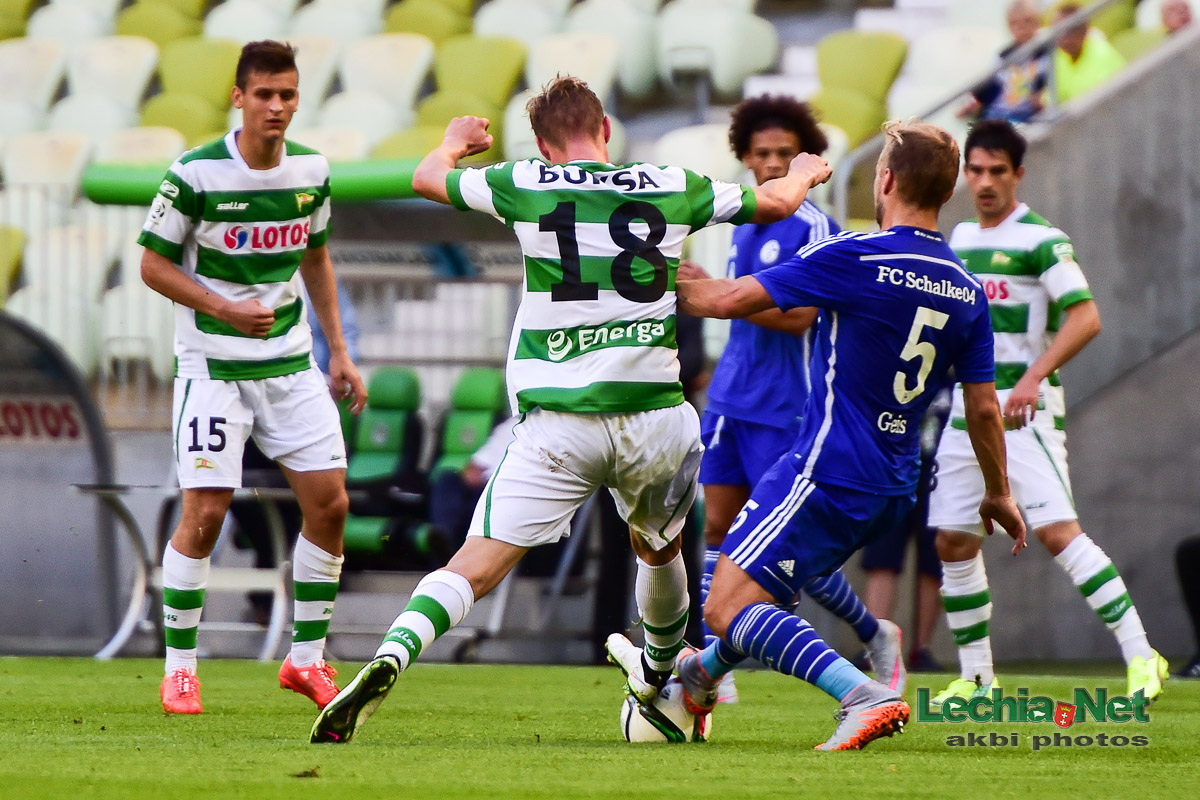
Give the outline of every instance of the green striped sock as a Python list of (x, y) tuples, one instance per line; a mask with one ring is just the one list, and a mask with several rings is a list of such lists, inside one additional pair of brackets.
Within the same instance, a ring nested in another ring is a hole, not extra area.
[(165, 671), (168, 675), (181, 667), (195, 671), (197, 664), (197, 649), (198, 627), (204, 605), (205, 591), (210, 565), (209, 558), (196, 559), (185, 556), (168, 543), (163, 555), (163, 621), (166, 657), (165, 662)]
[(323, 659), (325, 643), (338, 590), (343, 557), (330, 554), (301, 535), (298, 539), (293, 556), (294, 624), (290, 658), (294, 666), (301, 668), (318, 663)]
[(639, 559), (635, 587), (635, 597), (644, 628), (644, 658), (649, 667), (659, 672), (669, 672), (674, 668), (676, 657), (683, 645), (683, 639), (688, 618), (689, 596), (687, 589), (687, 577), (682, 555), (678, 554), (672, 561), (660, 566), (651, 566)]
[(376, 653), (376, 657), (390, 655), (397, 658), (403, 671), (435, 640), (464, 619), (473, 604), (474, 596), (469, 582), (461, 575), (442, 569), (429, 574), (417, 585), (409, 602), (393, 623)]
[(1150, 647), (1143, 625), (1124, 584), (1115, 567), (1101, 548), (1085, 534), (1079, 534), (1055, 558), (1067, 572), (1089, 605), (1113, 633), (1127, 662), (1134, 656), (1149, 658), (1155, 653)]
[(993, 607), (982, 556), (978, 553), (972, 560), (954, 562), (943, 562), (942, 598), (947, 617), (947, 621), (958, 647), (961, 677), (972, 680), (977, 674), (984, 683), (989, 683), (994, 677), (989, 631), (989, 625)]

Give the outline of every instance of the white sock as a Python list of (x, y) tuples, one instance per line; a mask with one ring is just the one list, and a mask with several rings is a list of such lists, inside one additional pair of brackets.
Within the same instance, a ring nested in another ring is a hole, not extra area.
[(1090, 606), (1114, 634), (1126, 663), (1135, 657), (1150, 658), (1155, 653), (1150, 646), (1140, 617), (1129, 596), (1125, 585), (1105, 552), (1085, 534), (1079, 534), (1055, 558), (1068, 574)]
[(203, 608), (205, 590), (210, 570), (210, 558), (195, 559), (182, 555), (169, 541), (163, 554), (163, 620), (166, 646), (165, 673), (169, 674), (180, 668), (185, 668), (195, 671), (197, 666), (197, 644), (198, 626)]
[(290, 658), (293, 665), (299, 668), (310, 666), (323, 660), (325, 643), (336, 597), (344, 557), (332, 555), (304, 537), (303, 532), (297, 541), (293, 556), (294, 602), (294, 627)]
[(961, 677), (972, 681), (977, 675), (984, 685), (995, 679), (989, 631), (989, 626), (993, 608), (982, 553), (978, 553), (973, 559), (955, 562), (942, 562), (943, 574), (941, 592), (949, 626), (958, 647)]
[(680, 552), (669, 563), (659, 566), (652, 566), (638, 559), (635, 589), (635, 599), (643, 624), (645, 640), (644, 657), (649, 667), (660, 672), (669, 672), (674, 668), (676, 657), (682, 647), (689, 607), (686, 569)]
[(474, 602), (473, 590), (465, 577), (445, 569), (441, 569), (427, 575), (419, 582), (403, 612), (396, 618), (376, 653), (376, 657), (390, 655), (398, 659), (402, 670), (406, 669), (428, 645), (451, 628), (462, 622), (469, 612)]

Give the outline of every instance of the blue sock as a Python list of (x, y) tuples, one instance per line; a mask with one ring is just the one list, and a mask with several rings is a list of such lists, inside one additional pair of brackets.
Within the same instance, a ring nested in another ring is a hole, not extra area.
[[(767, 603), (757, 603), (746, 607), (734, 619), (727, 634), (727, 641), (735, 651), (754, 658), (777, 671), (794, 676), (818, 686), (840, 701), (851, 689), (869, 679), (842, 658), (819, 637), (808, 622)], [(822, 680), (824, 673), (837, 666), (828, 679)], [(854, 673), (846, 673), (848, 666)]]
[[(705, 607), (711, 587), (714, 570), (720, 554), (720, 546), (706, 545), (704, 557), (704, 565), (699, 587), (700, 591), (700, 608), (702, 613)], [(705, 639), (706, 648), (712, 645), (720, 639), (709, 628), (702, 615), (702, 629)]]
[(829, 576), (819, 576), (811, 578), (802, 589), (819, 604), (849, 624), (864, 643), (870, 640), (878, 630), (878, 621), (866, 608), (852, 588), (842, 572), (839, 570)]
[(717, 679), (732, 671), (739, 664), (745, 660), (746, 656), (734, 650), (731, 646), (714, 635), (713, 639), (699, 655), (701, 665), (711, 678)]

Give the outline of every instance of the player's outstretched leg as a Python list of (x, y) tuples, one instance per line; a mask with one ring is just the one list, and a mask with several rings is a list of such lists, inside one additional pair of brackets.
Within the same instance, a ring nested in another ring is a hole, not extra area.
[(1169, 675), (1168, 661), (1150, 646), (1140, 617), (1129, 596), (1124, 583), (1111, 561), (1102, 549), (1084, 533), (1079, 533), (1054, 558), (1066, 571), (1089, 605), (1113, 633), (1119, 645), (1128, 669), (1128, 697), (1141, 690), (1147, 699), (1154, 700), (1163, 692), (1163, 683)]
[(279, 670), (280, 688), (294, 691), (308, 697), (322, 710), (338, 693), (338, 688), (333, 679), (337, 672), (324, 661), (324, 647), (338, 589), (344, 556), (334, 556), (307, 539), (302, 533), (297, 541), (293, 557), (294, 597), (294, 629), (291, 651)]
[(878, 619), (871, 614), (854, 591), (842, 572), (838, 570), (831, 575), (813, 577), (803, 586), (803, 591), (819, 604), (849, 624), (864, 645), (877, 681), (903, 696), (906, 687), (907, 673), (904, 663), (900, 628), (892, 622)]
[[(720, 546), (706, 545), (704, 557), (703, 571), (699, 582), (700, 598), (699, 606), (702, 611), (705, 606), (711, 586), (713, 573), (720, 554)], [(733, 704), (738, 702), (738, 695), (733, 672), (729, 672), (722, 678), (717, 699), (717, 703)], [(719, 641), (719, 637), (712, 632), (706, 621), (701, 621), (705, 647)]]
[(201, 714), (202, 710), (199, 681), (196, 674), (198, 625), (202, 612), (210, 566), (210, 558), (191, 558), (180, 553), (172, 543), (167, 543), (163, 558), (163, 615), (166, 653), (164, 678), (160, 686), (160, 697), (164, 712), (171, 714)]
[[(943, 574), (942, 595), (948, 623), (956, 643), (960, 665), (960, 677), (931, 699), (930, 706), (937, 709), (950, 697), (970, 698), (989, 695), (992, 690), (1001, 687), (994, 673), (989, 631), (992, 605), (987, 577), (982, 554), (977, 552), (974, 557), (967, 560), (942, 562)], [(957, 534), (964, 537), (971, 534)]]
[(312, 727), (310, 741), (314, 743), (344, 743), (349, 741), (381, 703), (399, 675), (435, 640), (464, 619), (472, 606), (475, 598), (470, 582), (463, 576), (444, 568), (427, 575), (419, 582), (403, 612), (397, 617), (372, 661), (324, 708)]
[(683, 639), (688, 618), (689, 598), (685, 565), (681, 551), (665, 564), (653, 566), (638, 558), (635, 597), (644, 630), (645, 646), (639, 650), (621, 634), (611, 634), (605, 643), (609, 659), (626, 674), (628, 691), (643, 703), (651, 701), (673, 672), (677, 656), (683, 646)]

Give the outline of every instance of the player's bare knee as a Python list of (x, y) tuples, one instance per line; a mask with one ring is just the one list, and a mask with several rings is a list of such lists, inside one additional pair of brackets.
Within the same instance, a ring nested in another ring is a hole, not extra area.
[(966, 561), (974, 558), (980, 551), (982, 542), (981, 537), (959, 531), (946, 530), (942, 529), (937, 531), (936, 542), (936, 548), (940, 560), (944, 562), (951, 562)]
[(1051, 555), (1056, 556), (1060, 553), (1077, 537), (1083, 533), (1078, 521), (1073, 520), (1053, 523), (1037, 528), (1034, 533)]

